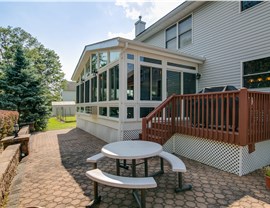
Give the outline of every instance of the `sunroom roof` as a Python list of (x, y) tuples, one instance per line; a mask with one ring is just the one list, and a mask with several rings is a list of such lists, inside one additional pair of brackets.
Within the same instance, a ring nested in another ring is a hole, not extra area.
[(118, 38), (115, 38), (96, 43), (88, 45), (86, 45), (82, 53), (71, 79), (74, 81), (76, 81), (80, 75), (80, 74), (83, 69), (84, 65), (89, 58), (90, 53), (94, 51), (101, 51), (107, 49), (114, 49), (119, 48), (132, 49), (145, 52), (149, 52), (149, 53), (161, 55), (165, 57), (174, 58), (200, 64), (204, 62), (206, 58), (199, 56), (197, 56), (181, 52), (180, 51), (167, 49), (154, 46), (134, 40), (125, 39), (120, 37), (116, 37)]

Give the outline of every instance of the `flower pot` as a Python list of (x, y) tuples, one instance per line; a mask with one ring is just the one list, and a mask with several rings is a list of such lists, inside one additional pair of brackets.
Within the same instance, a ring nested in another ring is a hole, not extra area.
[(265, 180), (267, 189), (270, 189), (270, 176), (265, 175)]

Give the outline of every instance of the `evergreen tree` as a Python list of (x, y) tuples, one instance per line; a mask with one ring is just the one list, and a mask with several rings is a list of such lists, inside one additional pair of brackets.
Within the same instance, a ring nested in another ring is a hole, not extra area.
[[(61, 66), (58, 55), (52, 50), (45, 48), (38, 40), (22, 29), (18, 27), (16, 28), (9, 27), (5, 28), (0, 26), (0, 67), (6, 64), (12, 64), (13, 60), (13, 56), (16, 50), (17, 45), (22, 45), (25, 55), (30, 63), (35, 69), (37, 74), (42, 77), (43, 85), (47, 87), (49, 92), (47, 95), (51, 101), (55, 101), (60, 100), (60, 92), (62, 88), (64, 74), (61, 69)], [(0, 77), (1, 75), (1, 67), (0, 69)]]
[(42, 78), (37, 72), (37, 70), (30, 65), (29, 59), (27, 59), (24, 51), (22, 45), (16, 45), (13, 60), (8, 63), (2, 64), (1, 67), (2, 72), (0, 82), (0, 109), (18, 110), (20, 116), (19, 119), (19, 123), (24, 123), (35, 122), (35, 128), (38, 130), (44, 129), (46, 125), (50, 114), (49, 107), (48, 93), (49, 94), (47, 87), (43, 85)]

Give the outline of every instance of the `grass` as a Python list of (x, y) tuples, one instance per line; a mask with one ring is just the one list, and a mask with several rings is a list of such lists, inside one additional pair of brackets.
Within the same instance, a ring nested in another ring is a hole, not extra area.
[(48, 122), (46, 130), (48, 131), (52, 130), (56, 130), (70, 128), (75, 128), (76, 126), (76, 117), (74, 116), (70, 117), (66, 117), (66, 121), (64, 122), (60, 121), (55, 117), (50, 118)]

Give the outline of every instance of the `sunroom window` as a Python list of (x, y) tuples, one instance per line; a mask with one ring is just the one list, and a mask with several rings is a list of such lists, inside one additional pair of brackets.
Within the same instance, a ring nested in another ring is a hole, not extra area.
[(97, 55), (96, 54), (92, 54), (91, 57), (91, 73), (96, 73), (97, 71)]
[(266, 57), (268, 58), (265, 58), (249, 61), (243, 63), (243, 86), (250, 89), (255, 88), (265, 88), (270, 87), (270, 57)]
[(99, 55), (99, 68), (101, 68), (107, 65), (108, 61), (108, 56), (107, 52), (100, 52)]
[(76, 88), (76, 103), (80, 103), (80, 99), (79, 98), (80, 96), (79, 92), (80, 94), (80, 85), (77, 85)]
[(97, 77), (95, 77), (91, 79), (91, 102), (96, 102), (97, 100)]
[(86, 76), (89, 76), (90, 74), (90, 58), (89, 58), (85, 66), (85, 70)]
[(134, 64), (130, 63), (127, 63), (127, 100), (134, 100)]
[(107, 116), (107, 107), (99, 107), (99, 115), (103, 116)]
[(109, 78), (110, 82), (109, 95), (110, 95), (109, 99), (112, 100), (118, 100), (119, 98), (119, 65), (118, 65), (114, 66), (115, 67), (109, 69)]
[(85, 101), (86, 103), (90, 101), (89, 98), (89, 92), (90, 86), (90, 82), (88, 79), (85, 83)]
[(120, 52), (118, 51), (111, 51), (110, 54), (110, 62), (113, 62), (119, 59)]
[(141, 100), (161, 100), (162, 98), (162, 70), (159, 68), (145, 66), (141, 66), (141, 73), (140, 88), (141, 96), (140, 94)]
[(111, 117), (118, 118), (119, 116), (119, 108), (117, 107), (110, 107), (109, 110), (109, 116)]
[(107, 71), (104, 72), (99, 75), (99, 101), (106, 101), (107, 99), (107, 81), (106, 83), (107, 77)]
[(82, 83), (80, 87), (81, 93), (80, 99), (80, 103), (84, 103), (84, 83)]
[(179, 22), (178, 29), (178, 43), (179, 48), (185, 47), (186, 46), (192, 43), (192, 17), (191, 15), (189, 16), (183, 20)]

